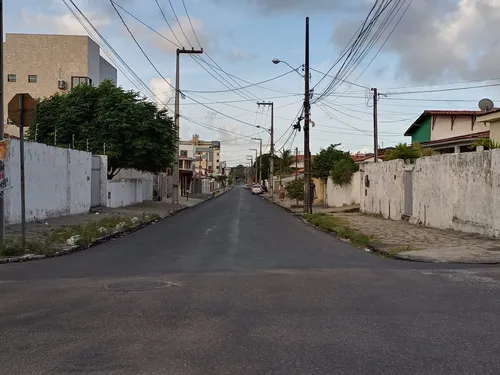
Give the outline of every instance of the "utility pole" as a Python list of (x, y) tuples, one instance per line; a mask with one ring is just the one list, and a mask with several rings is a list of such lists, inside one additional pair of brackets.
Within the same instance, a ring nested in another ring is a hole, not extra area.
[(247, 161), (249, 160), (248, 158), (250, 158), (250, 175), (253, 180), (253, 156), (249, 155), (247, 155)]
[(253, 140), (259, 140), (260, 144), (259, 162), (259, 167), (258, 165), (259, 171), (258, 173), (259, 177), (259, 183), (262, 183), (262, 138), (250, 138)]
[(378, 90), (377, 88), (372, 88), (373, 94), (373, 120), (374, 142), (374, 162), (378, 162), (378, 120), (377, 105), (379, 97)]
[[(0, 132), (0, 141), (4, 139), (4, 128), (5, 124), (4, 115), (4, 78), (3, 55), (3, 39), (0, 44), (0, 117), (1, 121)], [(2, 192), (0, 195), (0, 245), (4, 245), (5, 233), (4, 208), (4, 195)], [(0, 36), (3, 38), (3, 0), (0, 0)]]
[(309, 86), (310, 82), (310, 73), (309, 50), (309, 17), (306, 17), (305, 55), (305, 88), (304, 111), (304, 191), (305, 195), (304, 200), (304, 213), (312, 213), (310, 193), (311, 177), (309, 139), (310, 108), (310, 90)]
[(295, 152), (295, 180), (297, 180), (298, 162), (298, 147), (296, 147)]
[(183, 48), (176, 50), (176, 71), (175, 94), (175, 112), (174, 116), (176, 132), (176, 147), (175, 151), (176, 153), (174, 162), (173, 175), (173, 180), (172, 203), (174, 204), (179, 203), (179, 182), (180, 178), (179, 173), (179, 164), (180, 142), (179, 120), (180, 116), (180, 88), (179, 84), (180, 74), (180, 68), (179, 66), (180, 58), (179, 58), (181, 54), (203, 54), (203, 48), (196, 50), (193, 47), (190, 51)]
[(274, 194), (274, 103), (272, 102), (257, 102), (258, 106), (270, 106), (271, 108), (271, 117), (270, 140), (270, 174), (269, 172), (270, 186), (271, 200), (273, 200)]

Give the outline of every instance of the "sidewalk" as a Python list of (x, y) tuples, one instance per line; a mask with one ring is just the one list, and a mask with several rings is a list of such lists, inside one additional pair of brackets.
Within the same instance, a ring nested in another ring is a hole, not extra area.
[[(6, 225), (6, 242), (4, 248), (0, 249), (0, 264), (8, 259), (13, 262), (20, 257), (26, 260), (52, 256), (60, 252), (72, 252), (75, 247), (88, 247), (107, 238), (124, 234), (169, 216), (189, 207), (194, 206), (211, 198), (211, 194), (199, 194), (194, 197), (180, 197), (179, 204), (173, 204), (169, 201), (147, 201), (131, 206), (115, 208), (98, 207), (85, 214), (53, 218), (26, 223), (26, 233), (27, 249), (25, 253), (21, 250), (20, 241), (22, 231), (21, 224)], [(66, 243), (71, 237), (75, 237), (74, 243)]]
[[(394, 221), (371, 215), (367, 215), (357, 212), (352, 212), (355, 207), (328, 208), (321, 208), (317, 209), (313, 207), (313, 212), (331, 216), (348, 228), (356, 230), (369, 238), (369, 247), (375, 251), (397, 259), (430, 262), (485, 264), (493, 264), (500, 263), (500, 239), (493, 238), (467, 233), (450, 230), (444, 230), (414, 225), (404, 221)], [(279, 203), (275, 202), (288, 208), (289, 202)], [(291, 209), (295, 212), (301, 212), (301, 209)]]

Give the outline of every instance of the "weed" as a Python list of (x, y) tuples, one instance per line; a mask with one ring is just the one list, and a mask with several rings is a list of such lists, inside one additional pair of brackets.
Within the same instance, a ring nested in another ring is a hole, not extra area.
[(313, 225), (321, 229), (333, 232), (338, 236), (349, 240), (351, 244), (357, 247), (366, 248), (374, 237), (368, 236), (357, 230), (350, 227), (348, 222), (340, 218), (328, 215), (324, 213), (316, 213), (314, 214), (310, 214), (304, 215), (304, 218)]

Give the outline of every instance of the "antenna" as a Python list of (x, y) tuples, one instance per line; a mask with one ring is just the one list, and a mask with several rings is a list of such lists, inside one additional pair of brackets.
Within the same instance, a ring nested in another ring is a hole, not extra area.
[(487, 98), (483, 98), (485, 99), (480, 100), (478, 104), (479, 109), (485, 112), (486, 112), (494, 108), (494, 104), (493, 101)]

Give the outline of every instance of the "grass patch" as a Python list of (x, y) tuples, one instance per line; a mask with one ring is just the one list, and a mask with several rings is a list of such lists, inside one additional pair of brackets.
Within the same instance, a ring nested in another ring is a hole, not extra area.
[[(117, 231), (117, 225), (123, 223), (120, 230), (125, 230), (137, 225), (161, 218), (158, 214), (150, 213), (143, 213), (142, 215), (132, 216), (108, 216), (85, 224), (59, 227), (47, 232), (43, 232), (38, 239), (26, 241), (26, 251), (22, 251), (22, 244), (20, 238), (6, 240), (3, 246), (0, 246), (0, 257), (7, 257), (20, 256), (24, 254), (30, 254), (43, 255), (53, 253), (62, 249), (68, 239), (74, 236), (81, 236), (76, 245), (84, 246), (89, 245), (100, 238), (106, 235)], [(140, 220), (132, 221), (133, 217), (137, 217)], [(106, 231), (101, 230), (105, 227)]]
[(321, 229), (333, 232), (338, 236), (349, 240), (351, 244), (358, 247), (365, 248), (368, 246), (373, 239), (373, 237), (366, 235), (359, 231), (350, 227), (348, 222), (340, 218), (328, 215), (324, 213), (316, 213), (312, 214), (308, 214), (304, 215), (304, 218), (313, 225)]

